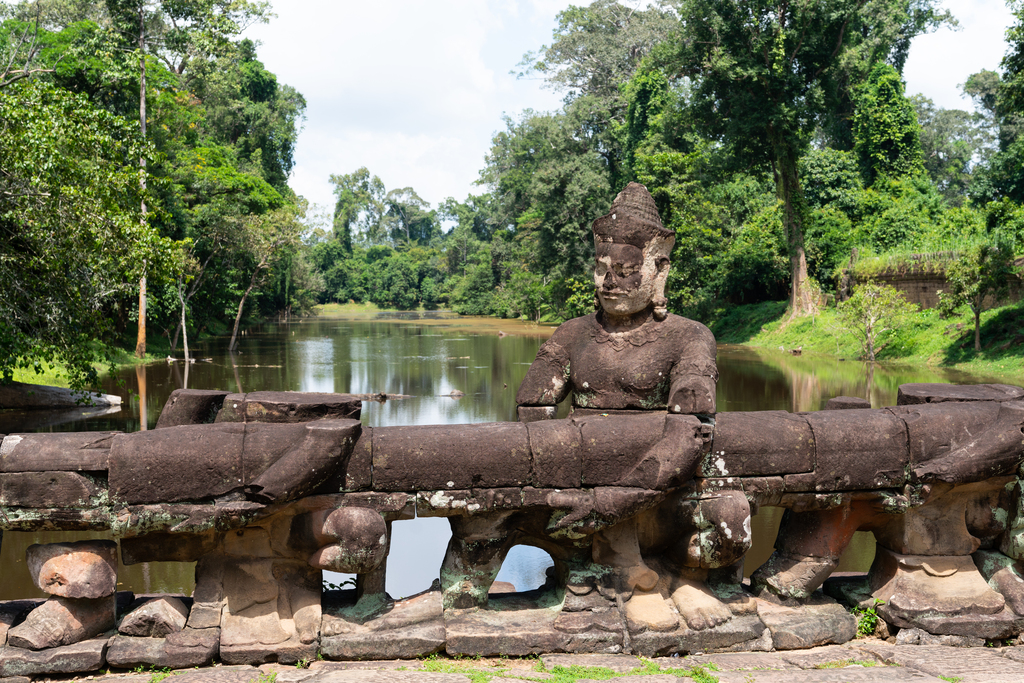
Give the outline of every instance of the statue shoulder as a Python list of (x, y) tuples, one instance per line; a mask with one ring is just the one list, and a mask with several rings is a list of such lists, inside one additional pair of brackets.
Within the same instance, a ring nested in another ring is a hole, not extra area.
[(691, 341), (697, 343), (710, 344), (713, 349), (716, 342), (714, 335), (707, 326), (697, 321), (673, 314), (669, 314), (662, 323), (673, 336)]
[(587, 315), (574, 318), (561, 323), (549, 339), (564, 346), (582, 335), (590, 336), (591, 330), (598, 326), (596, 319), (596, 313), (592, 313)]

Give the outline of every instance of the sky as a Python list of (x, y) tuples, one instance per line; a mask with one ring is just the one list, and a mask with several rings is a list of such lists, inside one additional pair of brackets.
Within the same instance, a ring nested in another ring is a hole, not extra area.
[[(485, 190), (476, 184), (494, 133), (504, 128), (503, 116), (518, 117), (524, 109), (547, 111), (559, 108), (562, 97), (535, 78), (518, 78), (513, 74), (525, 53), (550, 43), (557, 13), (572, 3), (567, 0), (371, 0), (278, 0), (273, 8), (277, 16), (267, 24), (250, 28), (245, 35), (262, 42), (258, 56), (280, 81), (296, 88), (307, 100), (306, 120), (297, 145), (291, 187), (299, 194), (324, 207), (334, 207), (330, 175), (351, 173), (364, 165), (390, 189), (410, 187), (434, 207), (450, 195), (460, 200)], [(945, 29), (914, 39), (904, 71), (908, 95), (921, 93), (943, 108), (972, 109), (958, 89), (969, 75), (983, 69), (997, 70), (1005, 49), (1004, 33), (1013, 18), (1002, 0), (948, 0), (944, 4), (960, 22), (958, 30)]]

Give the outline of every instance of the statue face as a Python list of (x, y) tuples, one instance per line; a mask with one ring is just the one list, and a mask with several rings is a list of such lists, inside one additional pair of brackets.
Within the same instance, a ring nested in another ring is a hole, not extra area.
[(655, 283), (657, 275), (657, 268), (653, 256), (645, 259), (642, 250), (632, 245), (600, 242), (596, 246), (595, 283), (600, 304), (607, 314), (615, 316), (626, 316), (641, 312), (650, 305), (655, 295)]

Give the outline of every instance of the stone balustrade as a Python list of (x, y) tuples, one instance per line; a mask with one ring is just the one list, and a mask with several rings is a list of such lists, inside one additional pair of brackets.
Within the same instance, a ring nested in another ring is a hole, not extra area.
[[(31, 547), (27, 561), (34, 580), (50, 599), (0, 603), (0, 676), (84, 672), (103, 666), (197, 666), (218, 658), (225, 663), (411, 657), (435, 652), (521, 655), (542, 652), (666, 654), (734, 650), (797, 649), (852, 640), (857, 626), (845, 605), (875, 605), (887, 624), (944, 636), (1007, 639), (1024, 632), (1024, 514), (1018, 470), (1024, 457), (1024, 389), (1003, 385), (904, 385), (896, 407), (870, 409), (857, 399), (836, 398), (820, 413), (719, 413), (712, 418), (649, 412), (521, 423), (369, 428), (358, 423), (360, 401), (347, 395), (176, 391), (149, 433), (7, 434), (0, 449), (0, 530), (109, 530), (118, 538), (122, 562), (196, 561), (194, 595), (137, 600), (116, 591), (116, 545), (108, 540)], [(384, 590), (392, 525), (416, 516), (446, 516), (454, 532), (435, 585), (420, 595), (395, 602)], [(549, 552), (554, 562), (545, 587), (524, 593), (491, 593), (494, 578), (511, 546), (529, 544)], [(751, 542), (750, 514), (767, 505), (786, 509), (773, 556), (744, 583), (741, 566)], [(873, 531), (879, 547), (867, 576), (829, 578), (855, 531)], [(350, 591), (322, 591), (323, 569), (357, 575)]]

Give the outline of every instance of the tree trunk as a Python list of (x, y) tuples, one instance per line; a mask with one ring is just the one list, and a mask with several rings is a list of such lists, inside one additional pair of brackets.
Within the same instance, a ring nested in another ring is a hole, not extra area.
[(244, 294), (240, 302), (236, 316), (231, 339), (229, 346), (229, 352), (235, 351), (237, 347), (237, 337), (244, 305), (248, 297), (255, 285), (257, 275), (260, 270), (256, 270), (251, 279), (250, 284)]
[[(146, 139), (146, 80), (144, 6), (141, 2), (139, 8), (139, 26), (140, 30), (139, 39), (140, 61), (140, 103), (139, 108), (140, 126), (142, 137)], [(137, 342), (135, 353), (140, 358), (144, 357), (146, 352), (146, 278), (144, 274), (140, 281), (139, 300), (139, 312)], [(146, 191), (146, 157), (140, 157), (140, 185), (142, 190)], [(144, 198), (141, 203), (141, 221), (145, 226), (147, 209)]]
[(791, 285), (790, 304), (791, 316), (801, 316), (816, 313), (816, 304), (807, 282), (807, 266), (803, 235), (804, 200), (798, 177), (797, 154), (789, 145), (779, 139), (773, 143), (776, 157), (774, 167), (777, 194), (783, 205), (783, 223), (786, 234), (791, 267)]
[(973, 311), (974, 315), (974, 345), (975, 351), (980, 353), (982, 349), (980, 341), (980, 315), (981, 309), (979, 307)]
[(176, 349), (177, 342), (182, 326), (180, 321), (176, 326), (175, 331), (170, 343), (170, 355), (174, 353)]
[(184, 355), (186, 366), (186, 378), (187, 376), (187, 367), (190, 361), (187, 339), (186, 312), (185, 300), (180, 282), (179, 280), (178, 292), (181, 305), (181, 318), (180, 325), (183, 335), (183, 343)]

